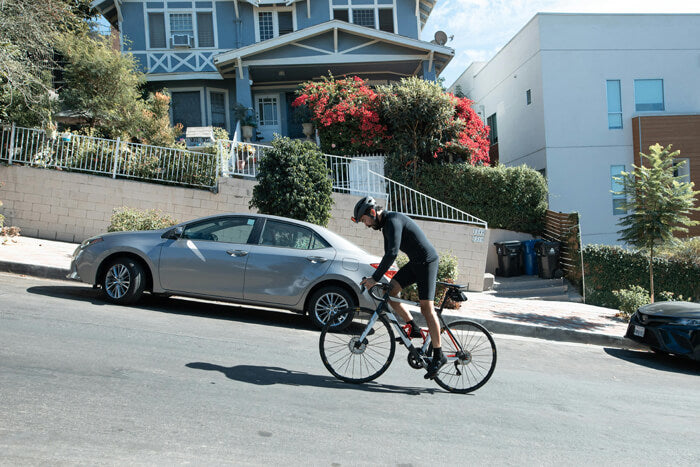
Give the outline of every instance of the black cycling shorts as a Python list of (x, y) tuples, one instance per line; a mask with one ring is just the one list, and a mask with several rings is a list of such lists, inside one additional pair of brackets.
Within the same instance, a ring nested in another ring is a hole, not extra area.
[(397, 272), (393, 278), (400, 285), (402, 289), (416, 282), (418, 290), (419, 300), (427, 300), (434, 301), (438, 268), (438, 260), (425, 263), (410, 262), (405, 265)]

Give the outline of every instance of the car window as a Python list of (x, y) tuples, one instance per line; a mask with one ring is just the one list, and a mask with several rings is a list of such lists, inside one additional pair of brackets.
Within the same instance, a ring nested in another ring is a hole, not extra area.
[(310, 249), (318, 249), (329, 248), (330, 244), (326, 242), (323, 238), (321, 238), (318, 234), (314, 233), (313, 239), (311, 244)]
[(182, 238), (188, 239), (205, 240), (230, 243), (247, 243), (250, 235), (253, 229), (255, 219), (251, 217), (221, 217), (204, 221), (189, 225), (183, 231)]
[(306, 228), (278, 221), (268, 220), (263, 229), (260, 242), (261, 245), (272, 246), (305, 250), (310, 249), (316, 244), (316, 238), (314, 233), (310, 230)]

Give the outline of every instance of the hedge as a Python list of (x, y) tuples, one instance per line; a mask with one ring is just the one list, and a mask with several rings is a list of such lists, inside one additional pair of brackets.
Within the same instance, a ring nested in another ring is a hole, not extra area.
[(548, 189), (544, 177), (537, 171), (526, 166), (508, 167), (500, 165), (495, 167), (473, 166), (464, 163), (454, 164), (421, 164), (414, 182), (411, 172), (398, 168), (395, 161), (390, 157), (387, 162), (388, 176), (393, 179), (488, 222), (489, 227), (531, 233), (537, 235), (541, 233), (544, 227), (544, 218), (548, 203)]
[[(630, 250), (617, 246), (595, 245), (588, 245), (583, 248), (583, 255), (585, 272), (586, 298), (587, 303), (616, 309), (620, 308), (620, 299), (613, 294), (614, 290), (630, 289), (634, 286), (640, 286), (647, 290), (650, 289), (648, 262), (648, 256), (642, 252)], [(689, 260), (683, 261), (654, 258), (654, 273), (655, 295), (660, 297), (662, 292), (671, 292), (676, 296), (682, 295), (687, 300), (700, 301), (700, 265), (696, 264)]]

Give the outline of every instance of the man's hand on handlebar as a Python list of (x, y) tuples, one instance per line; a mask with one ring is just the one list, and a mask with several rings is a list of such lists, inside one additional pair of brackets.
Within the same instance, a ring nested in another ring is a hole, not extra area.
[(371, 277), (366, 277), (361, 281), (360, 285), (369, 290), (370, 289), (376, 285), (378, 283)]

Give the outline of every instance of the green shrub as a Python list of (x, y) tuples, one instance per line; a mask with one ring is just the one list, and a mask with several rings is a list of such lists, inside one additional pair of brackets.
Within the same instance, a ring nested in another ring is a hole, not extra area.
[(620, 311), (619, 316), (623, 317), (628, 320), (636, 311), (639, 307), (650, 303), (650, 296), (649, 291), (640, 286), (635, 285), (628, 289), (615, 290), (612, 292), (619, 302), (618, 308)]
[[(448, 253), (442, 252), (440, 256), (438, 268), (437, 281), (456, 283), (458, 272), (458, 262), (456, 257)], [(419, 301), (417, 286), (414, 284), (405, 288), (402, 292), (402, 298), (408, 300)], [(436, 307), (442, 302), (446, 289), (444, 286), (438, 285), (436, 289), (435, 301)], [(400, 268), (409, 262), (407, 255), (401, 254), (397, 257), (396, 263)], [(448, 309), (455, 309), (459, 308), (459, 303), (448, 300), (444, 307)]]
[[(629, 289), (633, 286), (639, 286), (648, 290), (649, 286), (648, 258), (643, 252), (624, 249), (618, 246), (596, 245), (588, 245), (583, 248), (583, 256), (585, 272), (586, 296), (586, 303), (618, 309), (621, 301), (611, 292), (615, 290)], [(654, 258), (654, 266), (655, 287), (660, 290), (682, 296), (695, 301), (700, 300), (700, 265), (687, 261), (670, 260), (662, 258)]]
[(272, 147), (259, 162), (258, 184), (254, 186), (250, 207), (258, 208), (261, 213), (288, 217), (321, 225), (326, 226), (331, 216), (331, 209), (333, 204), (330, 171), (326, 166), (325, 159), (314, 143), (276, 137), (272, 143)]
[(468, 164), (421, 164), (415, 185), (411, 182), (412, 175), (397, 167), (393, 157), (388, 157), (386, 169), (388, 177), (408, 185), (417, 190), (488, 222), (490, 227), (537, 234), (543, 230), (548, 190), (545, 180), (539, 172), (524, 166), (512, 167), (499, 166), (493, 167), (475, 167)]
[(156, 209), (146, 210), (142, 210), (126, 207), (121, 208), (115, 208), (111, 217), (111, 222), (107, 232), (126, 231), (155, 230), (170, 227), (178, 223), (169, 216)]
[(658, 256), (671, 260), (689, 262), (700, 265), (700, 237), (692, 237), (694, 238), (681, 239), (677, 240), (674, 244), (661, 247), (658, 251)]

